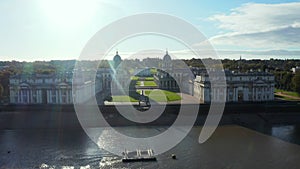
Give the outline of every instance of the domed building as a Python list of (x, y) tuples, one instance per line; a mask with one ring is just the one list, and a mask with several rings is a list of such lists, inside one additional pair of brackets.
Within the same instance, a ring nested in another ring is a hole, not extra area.
[[(174, 74), (173, 70), (173, 66), (171, 56), (169, 55), (167, 49), (162, 61), (161, 67), (162, 68), (157, 70), (157, 74), (154, 77), (154, 79), (156, 83), (160, 89), (174, 91), (179, 92), (179, 87), (176, 81), (180, 79), (181, 78), (177, 79), (178, 77), (175, 76), (178, 74)], [(174, 79), (175, 77), (176, 79), (176, 80)]]
[(130, 79), (130, 74), (127, 70), (127, 66), (126, 68), (122, 63), (122, 59), (117, 50), (115, 55), (116, 56), (114, 56), (109, 68), (106, 68), (98, 69), (98, 74), (101, 74), (99, 78), (100, 79), (102, 79), (102, 92), (104, 96), (101, 98), (108, 98), (113, 95), (123, 95), (129, 88), (127, 84), (129, 84), (128, 82)]
[(118, 51), (116, 51), (116, 54), (113, 59), (113, 66), (115, 70), (118, 66), (119, 66), (122, 61), (122, 60), (119, 54), (118, 55)]
[(98, 90), (101, 91), (101, 95), (97, 100), (98, 104), (103, 104), (103, 98), (105, 99), (110, 97), (112, 94), (113, 89), (115, 91), (118, 85), (116, 85), (123, 82), (116, 82), (116, 77), (120, 75), (118, 74), (122, 71), (116, 71), (118, 70), (117, 67), (121, 65), (122, 60), (120, 55), (119, 55), (118, 51), (116, 51), (116, 55), (114, 56), (112, 61), (109, 65), (109, 67), (99, 68), (97, 71), (97, 84), (101, 85), (101, 89)]
[(156, 83), (160, 89), (172, 91), (185, 93), (192, 94), (193, 90), (192, 83), (193, 76), (191, 72), (187, 68), (183, 67), (175, 67), (177, 66), (173, 64), (176, 63), (176, 59), (175, 61), (172, 60), (170, 55), (166, 49), (166, 53), (163, 57), (160, 69), (157, 70), (157, 74), (153, 76)]
[(166, 49), (166, 53), (163, 58), (162, 67), (163, 70), (172, 70), (173, 66), (172, 64), (172, 60), (169, 54), (168, 55), (168, 51)]

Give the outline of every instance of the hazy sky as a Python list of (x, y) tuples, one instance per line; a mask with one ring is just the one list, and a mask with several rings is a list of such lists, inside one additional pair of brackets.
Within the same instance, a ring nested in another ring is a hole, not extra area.
[[(87, 42), (96, 32), (106, 25), (123, 17), (146, 12), (155, 12), (173, 15), (185, 20), (197, 27), (210, 41), (219, 52), (221, 57), (232, 58), (237, 58), (241, 55), (245, 58), (300, 58), (300, 1), (282, 1), (274, 0), (270, 1), (256, 0), (252, 1), (236, 0), (219, 1), (205, 0), (196, 1), (152, 0), (132, 0), (128, 1), (120, 0), (33, 0), (22, 1), (18, 0), (0, 0), (0, 60), (18, 60), (22, 61), (62, 59), (76, 59)], [(117, 49), (121, 52), (133, 52), (121, 46)], [(173, 48), (161, 43), (161, 49)]]

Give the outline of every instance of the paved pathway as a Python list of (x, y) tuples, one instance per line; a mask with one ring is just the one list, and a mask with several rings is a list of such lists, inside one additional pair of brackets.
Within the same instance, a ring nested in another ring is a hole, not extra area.
[(291, 96), (283, 93), (281, 92), (276, 92), (275, 94), (279, 96), (287, 97), (293, 99), (297, 101), (300, 101), (300, 97), (295, 96)]
[[(188, 94), (182, 93), (176, 93), (181, 96), (182, 99), (181, 100), (168, 102), (166, 103), (169, 104), (199, 104), (200, 102), (200, 100), (196, 98), (195, 97)], [(138, 102), (105, 102), (105, 105), (138, 105)], [(165, 102), (156, 102), (156, 104), (161, 105), (162, 105), (166, 104)]]

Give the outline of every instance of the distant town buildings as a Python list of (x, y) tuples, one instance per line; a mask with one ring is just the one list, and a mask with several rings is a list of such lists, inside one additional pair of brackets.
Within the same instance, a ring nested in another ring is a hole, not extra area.
[(0, 66), (0, 70), (3, 70), (8, 68), (10, 67), (6, 65), (4, 66)]
[(300, 67), (297, 66), (291, 69), (291, 70), (294, 74), (300, 71)]

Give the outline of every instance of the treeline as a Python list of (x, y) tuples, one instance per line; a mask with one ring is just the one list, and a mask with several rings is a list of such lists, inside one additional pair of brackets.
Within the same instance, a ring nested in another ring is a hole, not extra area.
[[(225, 59), (221, 60), (224, 69), (226, 69), (234, 71), (247, 72), (251, 70), (254, 71), (267, 71), (271, 72), (278, 71), (290, 72), (292, 67), (300, 66), (300, 59), (281, 60), (279, 59), (262, 60), (258, 59), (248, 60), (243, 59), (239, 60), (238, 60)], [(214, 59), (198, 59), (192, 58), (194, 59), (183, 60), (188, 66), (205, 68), (204, 67), (206, 66), (204, 66), (202, 61), (207, 61), (212, 60)]]
[(296, 89), (298, 84), (300, 84), (300, 80), (299, 82), (296, 78), (295, 72), (294, 74), (291, 69), (296, 67), (300, 67), (300, 60), (295, 59), (287, 60), (274, 59), (266, 60), (232, 60), (224, 59), (226, 60), (222, 60), (224, 68), (226, 69), (244, 72), (253, 71), (259, 71), (268, 72), (272, 73), (275, 77), (275, 86), (277, 89), (281, 89), (291, 91), (297, 91)]
[[(290, 91), (295, 91), (299, 93), (300, 93), (300, 89), (299, 85), (300, 87), (299, 72), (295, 74), (291, 71), (291, 69), (296, 67), (300, 67), (300, 59), (280, 60), (281, 59), (259, 60), (261, 59), (246, 60), (242, 59), (238, 60), (223, 59), (222, 62), (223, 68), (231, 71), (242, 72), (268, 72), (274, 74), (275, 78), (275, 82), (276, 88)], [(188, 60), (184, 60), (185, 63), (190, 66), (194, 67), (198, 67), (205, 68), (201, 59), (192, 59)]]
[[(4, 98), (8, 98), (9, 94), (9, 78), (10, 76), (22, 73), (23, 74), (51, 74), (72, 73), (74, 68), (75, 64), (79, 64), (81, 68), (82, 67), (87, 69), (92, 67), (105, 68), (109, 68), (111, 64), (110, 61), (105, 60), (100, 62), (96, 61), (87, 61), (65, 60), (55, 60), (51, 61), (22, 62), (14, 61), (0, 61), (0, 102)], [(279, 59), (261, 60), (257, 59), (253, 60), (237, 60), (223, 59), (222, 62), (223, 68), (233, 71), (247, 72), (252, 71), (266, 71), (271, 73), (275, 75), (276, 88), (281, 89), (292, 91), (299, 91), (300, 81), (300, 75), (291, 73), (291, 68), (299, 66), (300, 68), (300, 59), (281, 60)], [(132, 69), (131, 72), (136, 68), (145, 68), (145, 66), (153, 65), (153, 67), (161, 67), (161, 59), (155, 58), (147, 58), (142, 61), (137, 59), (133, 60), (123, 60), (122, 65)], [(183, 62), (179, 60), (173, 60), (173, 68), (183, 68), (187, 66), (194, 67), (205, 68), (202, 61), (213, 63), (218, 63), (214, 60), (209, 58), (201, 60), (202, 59), (196, 59), (192, 58), (194, 59), (183, 60)], [(217, 66), (221, 66), (217, 64), (211, 67)]]

